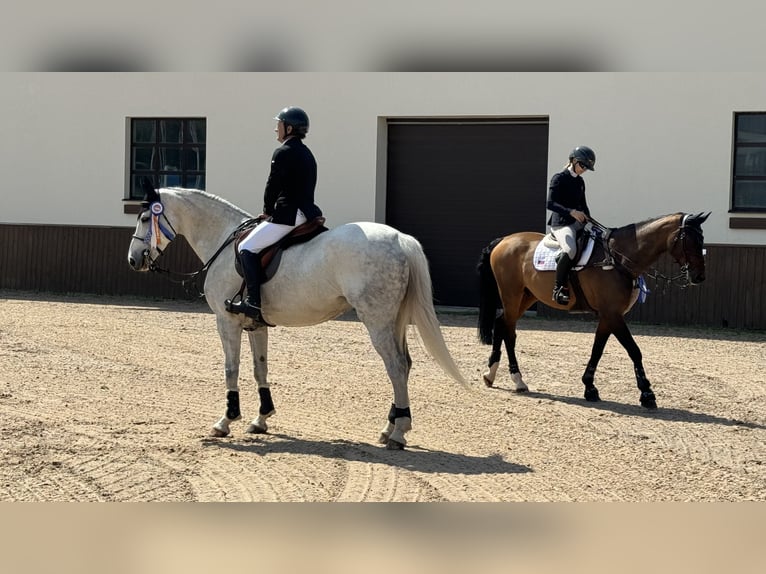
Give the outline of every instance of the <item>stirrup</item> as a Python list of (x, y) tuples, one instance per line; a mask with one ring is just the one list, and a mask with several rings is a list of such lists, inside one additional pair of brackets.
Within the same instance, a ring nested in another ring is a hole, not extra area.
[(227, 299), (225, 302), (225, 307), (227, 311), (236, 314), (243, 314), (252, 319), (256, 322), (265, 325), (270, 325), (263, 318), (260, 308), (250, 303), (247, 299), (236, 301), (232, 299)]
[(603, 271), (612, 270), (614, 267), (614, 261), (612, 257), (606, 256), (604, 260), (596, 264), (595, 265), (602, 268)]
[(243, 301), (241, 296), (238, 295), (233, 298), (225, 299), (225, 308), (228, 312), (236, 314), (243, 312), (239, 310), (239, 306), (243, 304)]
[(553, 292), (552, 300), (558, 304), (562, 305), (566, 305), (570, 302), (569, 291), (567, 287), (562, 287), (555, 288)]

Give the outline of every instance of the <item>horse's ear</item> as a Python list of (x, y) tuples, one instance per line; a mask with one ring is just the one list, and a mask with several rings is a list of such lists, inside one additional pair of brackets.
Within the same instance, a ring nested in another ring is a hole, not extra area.
[(141, 187), (144, 193), (144, 197), (143, 202), (150, 203), (159, 200), (159, 196), (156, 191), (154, 187), (150, 178), (143, 175), (140, 180)]
[(705, 222), (712, 212), (703, 213), (705, 212), (701, 212), (696, 214), (688, 216), (688, 223), (692, 225), (700, 227)]

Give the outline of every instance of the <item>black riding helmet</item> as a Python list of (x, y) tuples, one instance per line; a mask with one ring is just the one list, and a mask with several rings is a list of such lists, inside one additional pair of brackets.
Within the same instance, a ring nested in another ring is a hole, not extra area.
[(592, 171), (595, 171), (594, 167), (596, 159), (595, 152), (590, 147), (584, 146), (578, 146), (571, 151), (569, 159), (570, 161), (575, 160), (583, 167)]
[(293, 134), (305, 136), (308, 132), (309, 126), (309, 119), (307, 113), (301, 108), (293, 106), (289, 106), (281, 110), (274, 119), (281, 121), (287, 126), (293, 126)]

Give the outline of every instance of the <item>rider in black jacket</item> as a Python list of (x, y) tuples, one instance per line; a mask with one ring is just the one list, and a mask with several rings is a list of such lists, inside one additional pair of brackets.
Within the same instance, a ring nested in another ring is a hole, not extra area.
[(251, 231), (239, 244), (240, 259), (244, 273), (248, 294), (243, 301), (234, 302), (230, 299), (226, 301), (226, 309), (233, 313), (242, 313), (265, 325), (261, 312), (260, 286), (264, 279), (264, 271), (261, 266), (260, 251), (275, 243), (299, 225), (322, 215), (322, 211), (314, 202), (314, 194), (317, 178), (317, 163), (311, 151), (303, 142), (309, 127), (309, 118), (305, 111), (297, 107), (285, 107), (275, 118), (277, 122), (277, 139), (282, 145), (273, 152), (270, 173), (265, 187), (263, 211), (259, 218), (264, 220)]
[(583, 228), (590, 214), (585, 195), (585, 184), (581, 174), (588, 170), (594, 171), (596, 157), (594, 151), (586, 146), (578, 146), (570, 153), (569, 162), (563, 171), (553, 175), (550, 182), (547, 204), (547, 209), (552, 212), (548, 222), (554, 235), (561, 246), (562, 252), (558, 261), (552, 298), (557, 304), (566, 305), (570, 299), (567, 283), (567, 277), (576, 257), (576, 233)]

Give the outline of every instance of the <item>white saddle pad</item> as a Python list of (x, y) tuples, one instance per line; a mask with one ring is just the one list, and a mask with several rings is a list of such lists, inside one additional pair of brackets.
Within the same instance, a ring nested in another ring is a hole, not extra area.
[[(535, 269), (543, 271), (552, 271), (556, 269), (556, 257), (561, 251), (560, 247), (552, 248), (545, 244), (545, 240), (540, 240), (537, 246), (534, 255), (534, 265)], [(587, 243), (579, 260), (573, 268), (575, 270), (582, 269), (588, 261), (592, 253), (594, 245), (594, 239), (590, 236)]]

